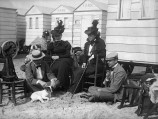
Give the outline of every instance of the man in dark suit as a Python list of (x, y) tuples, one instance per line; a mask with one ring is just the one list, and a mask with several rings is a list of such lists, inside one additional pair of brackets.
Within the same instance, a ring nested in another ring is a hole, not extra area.
[(106, 58), (109, 68), (110, 66), (110, 71), (109, 75), (111, 75), (105, 80), (109, 80), (110, 82), (110, 83), (109, 87), (102, 87), (104, 88), (98, 87), (94, 87), (96, 86), (89, 87), (88, 91), (90, 92), (91, 96), (89, 99), (90, 102), (101, 101), (113, 101), (115, 102), (117, 100), (121, 100), (123, 92), (122, 87), (123, 84), (126, 83), (126, 78), (127, 76), (125, 71), (119, 63), (118, 65), (118, 54), (114, 52), (109, 54), (108, 54)]
[(30, 57), (32, 61), (26, 64), (25, 74), (26, 76), (27, 83), (29, 87), (32, 91), (36, 91), (43, 90), (43, 88), (46, 86), (52, 86), (54, 89), (58, 83), (58, 81), (54, 74), (51, 71), (47, 63), (46, 62), (42, 60), (45, 55), (44, 54), (44, 53), (38, 50), (33, 50), (31, 55)]

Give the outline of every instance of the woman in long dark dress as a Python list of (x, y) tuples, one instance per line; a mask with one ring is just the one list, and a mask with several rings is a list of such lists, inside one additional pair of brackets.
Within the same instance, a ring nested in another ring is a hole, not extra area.
[(60, 21), (62, 20), (58, 21), (58, 26), (54, 28), (55, 29), (51, 31), (52, 37), (54, 41), (55, 42), (51, 42), (48, 47), (48, 54), (52, 56), (53, 62), (50, 67), (51, 67), (52, 72), (55, 73), (56, 76), (60, 83), (59, 85), (65, 90), (67, 90), (69, 86), (70, 82), (69, 76), (71, 69), (73, 61), (71, 57), (71, 52), (70, 54), (71, 48), (71, 44), (67, 41), (65, 41), (61, 40), (62, 36), (62, 34), (64, 31), (64, 25), (62, 25), (62, 21)]
[(80, 92), (81, 90), (81, 83), (79, 84), (77, 89), (76, 92), (75, 89), (80, 79), (82, 74), (83, 74), (84, 70), (87, 64), (87, 68), (84, 75), (89, 75), (94, 74), (96, 65), (96, 57), (98, 54), (98, 68), (97, 66), (98, 72), (101, 72), (103, 69), (104, 64), (102, 60), (100, 59), (103, 58), (107, 55), (106, 54), (105, 43), (103, 39), (100, 38), (100, 33), (98, 32), (98, 28), (96, 27), (98, 23), (97, 19), (92, 22), (93, 26), (91, 27), (87, 27), (89, 28), (85, 31), (86, 32), (84, 33), (88, 35), (87, 42), (85, 44), (84, 49), (84, 53), (82, 57), (82, 61), (83, 61), (82, 67), (78, 67), (74, 72), (74, 79), (72, 84), (70, 88), (69, 89), (67, 94), (70, 94), (74, 92), (75, 91), (75, 93)]

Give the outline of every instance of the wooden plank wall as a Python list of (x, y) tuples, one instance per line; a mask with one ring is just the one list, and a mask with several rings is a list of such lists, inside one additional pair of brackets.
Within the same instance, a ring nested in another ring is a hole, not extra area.
[(17, 15), (17, 40), (25, 39), (26, 37), (26, 20), (24, 15)]
[[(30, 43), (36, 39), (42, 38), (42, 35), (44, 30), (49, 30), (50, 32), (51, 28), (51, 17), (50, 15), (46, 15), (40, 14), (42, 15), (27, 15), (26, 18), (26, 25), (27, 23), (26, 28), (26, 45), (30, 45)], [(39, 22), (39, 26), (38, 30), (36, 27), (35, 29), (35, 23), (36, 17), (38, 17)], [(29, 20), (31, 16), (32, 20), (33, 23), (32, 24), (32, 29), (29, 28)]]
[[(127, 20), (119, 19), (117, 18), (118, 6), (119, 0), (109, 0), (108, 3), (108, 9), (107, 24), (106, 39), (107, 51), (110, 52), (118, 52), (119, 54), (119, 59), (122, 60), (134, 61), (139, 62), (154, 63), (154, 64), (158, 63), (158, 17), (157, 12), (158, 14), (158, 8), (155, 9), (155, 18), (153, 19), (142, 19), (140, 15), (141, 5), (141, 1), (139, 0), (132, 0), (131, 9), (131, 19)], [(158, 6), (158, 1), (156, 0), (155, 6)]]
[(107, 11), (102, 11), (102, 17), (100, 21), (98, 22), (101, 22), (101, 29), (100, 27), (101, 34), (100, 34), (102, 39), (105, 40), (106, 38), (106, 32), (107, 18)]
[[(43, 31), (48, 30), (50, 34), (51, 30), (51, 15), (43, 15), (43, 29), (42, 34), (43, 32)], [(50, 36), (49, 35), (48, 39), (51, 39), (51, 33)]]
[(62, 40), (69, 41), (71, 45), (72, 43), (72, 30), (73, 18), (73, 14), (64, 14), (66, 13), (62, 14), (61, 13), (59, 14), (54, 14), (50, 17), (53, 19), (51, 21), (51, 30), (54, 30), (55, 26), (56, 28), (57, 23), (56, 22), (56, 18), (58, 18), (64, 22), (64, 18), (68, 18), (68, 27), (67, 28), (65, 27), (64, 33), (62, 35)]
[[(81, 42), (81, 33), (82, 21), (82, 17), (79, 13), (78, 15), (78, 12), (75, 13), (74, 11), (74, 19), (73, 32), (73, 45), (76, 46), (80, 46)], [(75, 22), (78, 21), (78, 23)]]
[(17, 18), (16, 9), (2, 8), (0, 8), (0, 46), (1, 46), (3, 42), (9, 40), (16, 41), (17, 28), (16, 21)]

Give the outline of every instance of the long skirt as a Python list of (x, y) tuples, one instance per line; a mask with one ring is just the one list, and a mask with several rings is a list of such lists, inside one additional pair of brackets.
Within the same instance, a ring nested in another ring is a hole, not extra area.
[(50, 69), (51, 67), (51, 70), (56, 76), (60, 83), (60, 86), (65, 90), (67, 90), (68, 89), (70, 84), (70, 80), (69, 77), (73, 61), (71, 58), (60, 58), (62, 59), (58, 59), (56, 60), (52, 63)]

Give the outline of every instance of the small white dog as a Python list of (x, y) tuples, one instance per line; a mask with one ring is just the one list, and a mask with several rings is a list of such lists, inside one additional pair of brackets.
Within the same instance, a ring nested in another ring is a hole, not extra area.
[[(44, 99), (47, 101), (49, 101), (51, 97), (52, 90), (51, 86), (47, 86), (49, 87), (45, 87), (45, 89), (41, 91), (37, 91), (33, 93), (32, 92), (30, 99), (31, 97), (31, 102), (37, 101), (38, 100), (42, 103), (44, 103)], [(54, 97), (53, 99), (55, 99)]]

